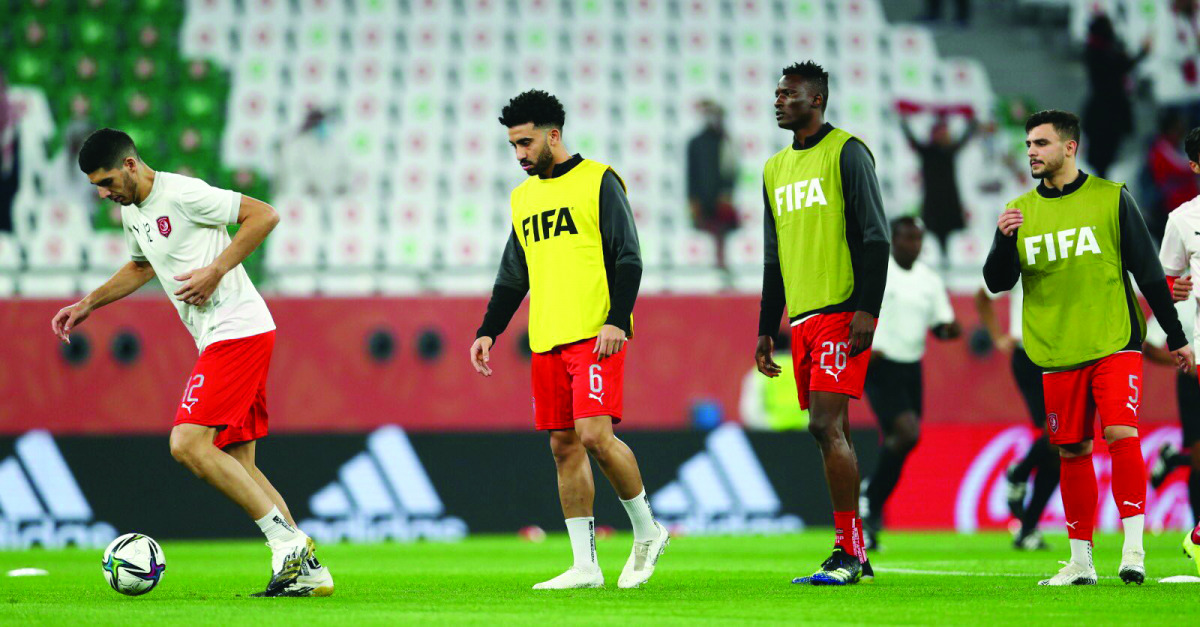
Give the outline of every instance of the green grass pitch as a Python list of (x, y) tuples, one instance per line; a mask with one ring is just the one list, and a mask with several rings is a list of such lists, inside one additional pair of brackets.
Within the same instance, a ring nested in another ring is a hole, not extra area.
[[(809, 574), (827, 553), (832, 533), (825, 529), (795, 535), (771, 537), (680, 537), (673, 540), (653, 579), (641, 590), (619, 590), (615, 584), (629, 548), (629, 536), (621, 535), (597, 543), (608, 587), (602, 590), (532, 591), (530, 585), (555, 575), (569, 564), (569, 547), (565, 534), (552, 535), (543, 543), (528, 543), (511, 536), (483, 536), (452, 544), (327, 545), (318, 554), (336, 577), (336, 595), (322, 599), (254, 599), (247, 595), (262, 588), (269, 577), (269, 552), (260, 542), (162, 542), (169, 569), (159, 587), (144, 597), (123, 597), (107, 587), (101, 574), (99, 550), (0, 552), (0, 624), (273, 624), (398, 624), (404, 622), (451, 624), (619, 624), (778, 623), (785, 622), (995, 624), (1184, 624), (1196, 619), (1200, 584), (1158, 584), (1159, 577), (1196, 573), (1195, 565), (1180, 554), (1181, 533), (1147, 537), (1147, 585), (1127, 587), (1116, 578), (1121, 541), (1119, 535), (1098, 536), (1095, 552), (1100, 584), (1089, 588), (1042, 588), (1035, 583), (1055, 571), (1068, 554), (1065, 536), (1049, 537), (1055, 551), (1019, 554), (1009, 548), (1007, 536), (993, 533), (964, 536), (947, 533), (895, 533), (884, 536), (885, 551), (872, 558), (877, 570), (876, 583), (842, 588), (790, 585), (792, 576)], [(46, 569), (48, 576), (13, 578), (1, 574), (23, 566)]]

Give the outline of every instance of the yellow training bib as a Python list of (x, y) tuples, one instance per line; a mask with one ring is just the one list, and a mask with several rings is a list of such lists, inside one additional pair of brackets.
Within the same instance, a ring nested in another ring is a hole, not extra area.
[(511, 192), (512, 226), (523, 248), (529, 272), (530, 292), (529, 334), (531, 351), (541, 353), (562, 345), (596, 336), (606, 320), (610, 309), (610, 297), (599, 224), (599, 206), (600, 188), (603, 177), (611, 168), (605, 164), (585, 159), (565, 174), (554, 178), (531, 177)]

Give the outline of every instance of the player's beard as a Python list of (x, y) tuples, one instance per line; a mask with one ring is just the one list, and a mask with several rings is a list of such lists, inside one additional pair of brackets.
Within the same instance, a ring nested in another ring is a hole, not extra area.
[(1066, 159), (1061, 157), (1056, 160), (1042, 159), (1043, 168), (1041, 172), (1034, 172), (1031, 167), (1031, 176), (1036, 179), (1043, 179), (1050, 178), (1060, 170)]
[(137, 194), (137, 183), (131, 175), (127, 172), (122, 172), (122, 177), (123, 189), (121, 194), (118, 195), (122, 198), (120, 204), (126, 206), (134, 204)]
[(542, 151), (538, 156), (534, 163), (534, 167), (526, 171), (528, 176), (532, 176), (539, 175), (547, 171), (552, 167), (553, 155), (549, 145), (545, 144)]

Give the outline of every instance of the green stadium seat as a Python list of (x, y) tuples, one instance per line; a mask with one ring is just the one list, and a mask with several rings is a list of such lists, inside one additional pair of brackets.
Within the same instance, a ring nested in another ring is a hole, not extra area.
[(185, 4), (177, 0), (135, 0), (132, 7), (135, 13), (140, 14), (153, 16), (155, 20), (174, 20), (176, 27), (182, 19)]
[(129, 46), (133, 48), (155, 53), (161, 55), (174, 55), (178, 45), (177, 28), (173, 25), (168, 25), (154, 17), (146, 17), (134, 21)]
[(122, 80), (129, 80), (146, 86), (159, 85), (165, 87), (168, 80), (168, 75), (165, 70), (165, 63), (156, 59), (155, 55), (145, 54), (127, 57), (122, 72)]
[(58, 49), (62, 44), (62, 30), (59, 22), (51, 21), (40, 16), (26, 14), (14, 21), (14, 28), (13, 39), (15, 45), (22, 48), (37, 49)]
[(119, 90), (119, 105), (117, 109), (117, 117), (125, 119), (140, 121), (147, 120), (162, 120), (165, 113), (165, 102), (154, 94), (138, 86), (132, 86)]
[(7, 80), (14, 84), (36, 84), (48, 76), (56, 66), (55, 58), (49, 55), (43, 50), (18, 49), (8, 56), (4, 63), (4, 68), (8, 76)]
[(178, 117), (191, 123), (206, 123), (210, 125), (219, 123), (219, 119), (224, 109), (224, 100), (225, 94), (222, 92), (216, 93), (203, 88), (188, 85), (179, 90), (176, 102), (176, 113)]
[(118, 50), (124, 47), (121, 28), (115, 20), (109, 19), (108, 13), (83, 13), (69, 26), (70, 38), (70, 44), (71, 48), (97, 51), (102, 50)]

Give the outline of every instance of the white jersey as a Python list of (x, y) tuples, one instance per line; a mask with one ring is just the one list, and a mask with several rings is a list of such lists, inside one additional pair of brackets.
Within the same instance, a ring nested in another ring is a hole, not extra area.
[[(1159, 258), (1165, 274), (1169, 276), (1182, 276), (1190, 271), (1192, 279), (1200, 278), (1200, 196), (1182, 204), (1168, 215)], [(1197, 314), (1193, 313), (1190, 318), (1193, 324), (1183, 323), (1183, 327), (1194, 326), (1197, 322), (1196, 318)], [(1198, 298), (1194, 289), (1191, 300)]]
[(207, 302), (199, 307), (178, 300), (174, 294), (184, 283), (173, 278), (210, 265), (232, 241), (225, 226), (237, 223), (241, 199), (241, 193), (212, 187), (198, 179), (166, 172), (158, 172), (149, 195), (141, 205), (122, 206), (122, 220), (127, 244), (133, 260), (149, 262), (184, 324), (193, 336), (200, 351), (214, 342), (257, 335), (275, 329), (275, 324), (265, 303), (240, 264), (225, 275)]
[[(1197, 314), (1197, 302), (1195, 298), (1190, 298), (1174, 304), (1185, 335), (1190, 345), (1194, 340), (1194, 327), (1192, 322)], [(1167, 340), (1166, 333), (1156, 319), (1152, 317), (1147, 322), (1147, 330), (1145, 342), (1151, 345), (1166, 348)]]
[(891, 361), (910, 363), (919, 362), (924, 353), (927, 333), (935, 326), (952, 323), (955, 319), (949, 296), (942, 280), (932, 269), (918, 261), (908, 271), (894, 262), (888, 264), (887, 281), (872, 347)]
[[(1023, 286), (1019, 277), (1017, 282), (1012, 289), (1008, 291), (1009, 297), (1009, 322), (1008, 335), (1015, 339), (1018, 343), (1022, 342), (1023, 334), (1022, 326)], [(1000, 297), (1003, 293), (992, 293), (984, 283), (983, 287), (984, 291), (990, 299), (994, 300)]]

